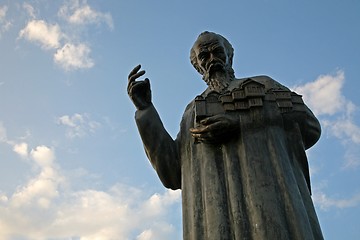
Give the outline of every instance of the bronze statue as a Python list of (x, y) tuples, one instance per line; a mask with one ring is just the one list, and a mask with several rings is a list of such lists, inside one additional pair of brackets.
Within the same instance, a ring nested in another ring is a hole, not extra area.
[(182, 190), (183, 216), (183, 238), (187, 240), (255, 239), (298, 240), (323, 239), (311, 197), (308, 163), (305, 151), (318, 141), (321, 130), (318, 120), (303, 102), (301, 96), (267, 76), (259, 76), (240, 79), (236, 79), (232, 67), (233, 49), (230, 43), (221, 35), (204, 31), (197, 39), (191, 50), (190, 58), (194, 67), (202, 76), (208, 87), (203, 93), (198, 96), (187, 106), (181, 122), (180, 130), (175, 140), (167, 133), (151, 100), (150, 84), (148, 79), (136, 80), (145, 74), (140, 65), (134, 68), (129, 75), (128, 93), (137, 109), (135, 117), (147, 156), (165, 187)]

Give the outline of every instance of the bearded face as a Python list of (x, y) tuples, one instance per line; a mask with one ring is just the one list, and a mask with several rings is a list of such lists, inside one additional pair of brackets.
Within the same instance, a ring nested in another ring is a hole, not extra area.
[(203, 75), (203, 79), (207, 84), (210, 88), (212, 90), (216, 91), (220, 93), (224, 91), (230, 83), (232, 79), (232, 77), (229, 73), (229, 69), (228, 68), (225, 64), (221, 63), (213, 63), (215, 64), (211, 64), (207, 70)]
[(196, 54), (198, 66), (200, 71), (203, 75), (204, 80), (213, 91), (222, 92), (229, 84), (233, 77), (229, 70), (232, 70), (231, 65), (222, 40), (218, 36), (206, 35), (199, 39), (198, 38), (198, 43), (195, 47)]

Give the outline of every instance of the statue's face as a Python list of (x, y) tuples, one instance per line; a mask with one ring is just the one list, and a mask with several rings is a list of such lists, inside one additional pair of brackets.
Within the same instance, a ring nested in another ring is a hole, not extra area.
[(211, 34), (207, 34), (200, 37), (195, 44), (194, 52), (196, 53), (198, 65), (201, 70), (203, 74), (207, 73), (210, 75), (217, 71), (221, 71), (224, 72), (226, 68), (225, 68), (229, 61), (223, 42), (221, 38), (215, 35)]

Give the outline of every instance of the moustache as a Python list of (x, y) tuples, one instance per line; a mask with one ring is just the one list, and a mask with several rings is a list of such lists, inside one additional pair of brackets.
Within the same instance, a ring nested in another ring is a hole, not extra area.
[(209, 73), (209, 74), (217, 70), (225, 71), (225, 66), (223, 62), (219, 61), (213, 61), (211, 62), (210, 62), (206, 65), (207, 73)]

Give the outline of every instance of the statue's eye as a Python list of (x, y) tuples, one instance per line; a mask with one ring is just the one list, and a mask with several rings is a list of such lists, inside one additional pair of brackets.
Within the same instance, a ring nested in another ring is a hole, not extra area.
[(215, 49), (212, 51), (216, 54), (221, 55), (225, 54), (223, 48), (219, 48), (221, 47)]
[(198, 57), (201, 61), (203, 61), (207, 59), (207, 55), (209, 54), (204, 53), (200, 53)]

